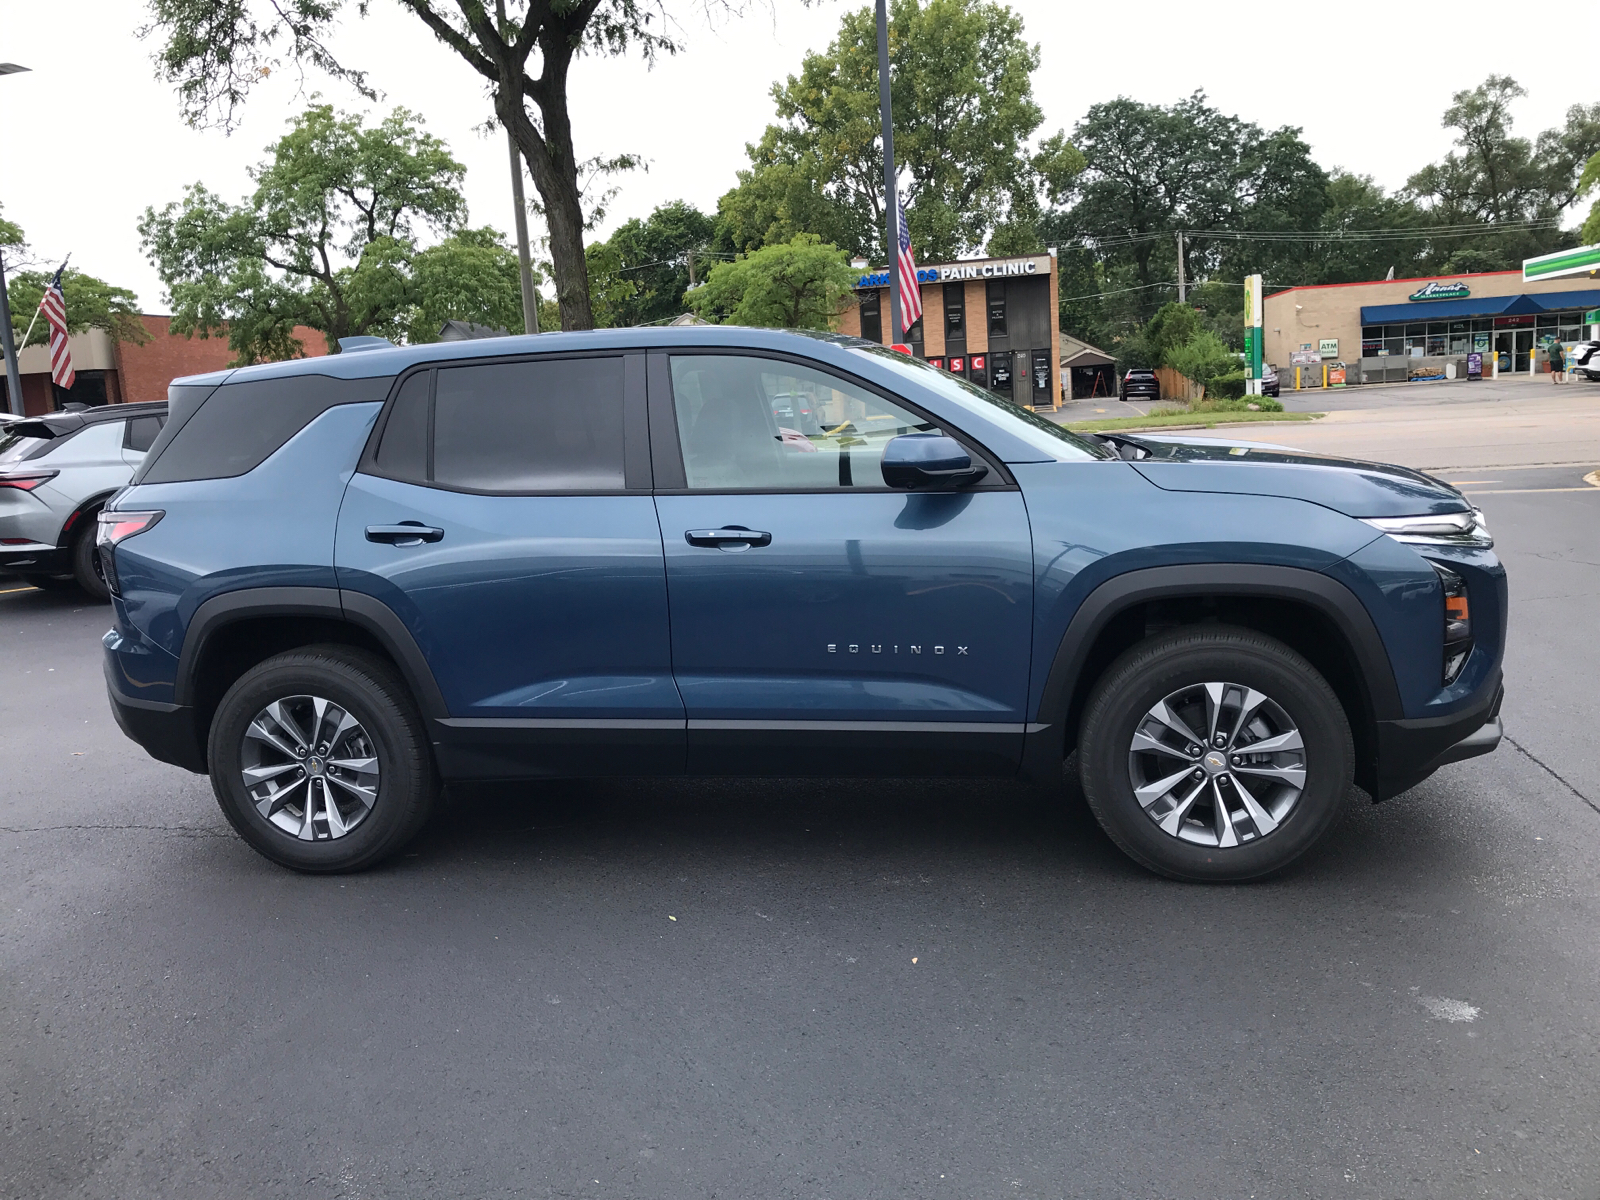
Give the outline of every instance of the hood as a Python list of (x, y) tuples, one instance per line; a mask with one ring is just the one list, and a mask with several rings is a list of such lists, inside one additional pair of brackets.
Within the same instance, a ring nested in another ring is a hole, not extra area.
[(1130, 438), (1117, 437), (1135, 449), (1135, 456), (1123, 454), (1142, 475), (1164, 491), (1211, 492), (1283, 497), (1310, 501), (1352, 517), (1395, 517), (1468, 511), (1472, 506), (1456, 488), (1421, 472), (1398, 466), (1316, 454), (1258, 443), (1142, 436)]

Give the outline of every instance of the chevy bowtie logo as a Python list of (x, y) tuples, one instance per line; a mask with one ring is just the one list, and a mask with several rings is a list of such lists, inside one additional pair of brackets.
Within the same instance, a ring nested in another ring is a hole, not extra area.
[(860, 653), (897, 655), (903, 653), (910, 655), (922, 655), (926, 649), (934, 655), (944, 655), (948, 652), (956, 656), (969, 656), (969, 647), (962, 645), (948, 647), (942, 645), (907, 644), (903, 646), (894, 644), (850, 644), (828, 643), (825, 648), (829, 654), (843, 653), (854, 654)]

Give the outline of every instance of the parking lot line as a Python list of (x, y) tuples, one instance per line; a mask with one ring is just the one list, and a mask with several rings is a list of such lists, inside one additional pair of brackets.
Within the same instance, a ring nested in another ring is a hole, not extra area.
[(37, 590), (30, 585), (26, 586), (0, 590), (0, 595), (26, 591)]
[(1513, 489), (1469, 489), (1469, 494), (1475, 495), (1548, 493), (1569, 492), (1594, 492), (1600, 495), (1600, 487), (1590, 486)]

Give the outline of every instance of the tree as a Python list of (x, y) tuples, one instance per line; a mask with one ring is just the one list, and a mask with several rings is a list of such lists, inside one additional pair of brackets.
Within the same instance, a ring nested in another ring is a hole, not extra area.
[(1124, 97), (1092, 106), (1074, 129), (1073, 140), (1087, 162), (1071, 208), (1046, 226), (1058, 237), (1080, 239), (1097, 248), (1113, 268), (1127, 266), (1130, 286), (1140, 289), (1139, 308), (1146, 317), (1164, 301), (1163, 290), (1176, 279), (1177, 231), (1186, 230), (1186, 275), (1200, 280), (1219, 268), (1224, 257), (1240, 260), (1239, 243), (1212, 236), (1217, 232), (1314, 227), (1325, 206), (1327, 175), (1312, 159), (1298, 129), (1286, 127), (1270, 132), (1211, 107), (1200, 90), (1172, 106), (1147, 105)]
[(704, 320), (744, 325), (781, 328), (832, 329), (857, 277), (844, 252), (811, 234), (797, 234), (790, 242), (763, 247), (712, 268), (705, 284), (689, 292), (684, 299)]
[[(1586, 197), (1600, 187), (1600, 153), (1597, 153), (1587, 161), (1576, 188), (1576, 195), (1580, 198)], [(1596, 199), (1580, 232), (1580, 238), (1585, 245), (1600, 242), (1600, 199)]]
[[(658, 206), (645, 220), (632, 219), (619, 226), (607, 241), (590, 245), (586, 252), (597, 327), (633, 326), (671, 319), (684, 311), (683, 294), (709, 270), (715, 261), (710, 247), (715, 233), (714, 220), (690, 204), (680, 200)], [(691, 255), (696, 269), (691, 273)]]
[[(150, 336), (139, 319), (137, 299), (133, 292), (69, 267), (62, 274), (61, 284), (69, 333), (78, 333), (90, 328), (102, 328), (113, 340), (144, 344)], [(54, 275), (54, 271), (21, 271), (9, 278), (7, 289), (18, 350), (24, 348), (21, 338), (31, 322), (33, 326), (26, 345), (44, 344), (48, 339), (49, 325), (43, 318), (33, 321), (45, 291)]]
[[(1023, 39), (1023, 21), (1007, 6), (982, 0), (893, 0), (889, 33), (896, 159), (909, 174), (908, 223), (920, 256), (929, 261), (953, 258), (982, 247), (999, 233), (1009, 245), (1032, 248), (1037, 239), (1033, 226), (1045, 196), (1062, 196), (1082, 162), (1060, 133), (1029, 147), (1043, 117), (1031, 90), (1040, 50)], [(807, 54), (798, 73), (772, 87), (779, 122), (768, 127), (759, 143), (746, 147), (752, 164), (718, 206), (729, 247), (743, 251), (805, 231), (826, 235), (851, 254), (881, 255), (885, 227), (875, 16), (869, 6), (844, 15), (838, 35), (825, 52)]]
[[(616, 55), (636, 46), (650, 64), (657, 54), (677, 52), (679, 44), (666, 34), (666, 0), (495, 0), (492, 13), (484, 0), (399, 0), (431, 33), (489, 83), (496, 120), (511, 133), (534, 180), (548, 227), (555, 285), (563, 329), (591, 328), (592, 318), (583, 242), (585, 228), (579, 160), (575, 149), (568, 95), (570, 71), (579, 53)], [(163, 39), (156, 61), (162, 78), (177, 84), (181, 109), (191, 124), (218, 123), (229, 129), (253, 85), (287, 58), (303, 68), (308, 65), (350, 82), (370, 98), (373, 94), (360, 69), (339, 61), (326, 41), (346, 0), (149, 0), (153, 19), (145, 34), (159, 31)], [(746, 0), (697, 0), (703, 11), (741, 13)], [(357, 13), (365, 15), (368, 0), (354, 0)]]
[(1503, 263), (1506, 270), (1519, 264), (1521, 259), (1561, 248), (1572, 240), (1558, 228), (1558, 218), (1577, 198), (1583, 164), (1600, 149), (1600, 105), (1570, 107), (1563, 127), (1544, 131), (1535, 141), (1513, 135), (1512, 103), (1527, 93), (1512, 77), (1491, 75), (1476, 88), (1455, 93), (1442, 125), (1456, 132), (1455, 147), (1441, 162), (1425, 166), (1407, 181), (1406, 194), (1420, 206), (1429, 225), (1444, 226), (1472, 223), (1523, 224), (1528, 227), (1476, 236), (1467, 248), (1454, 237), (1441, 236), (1429, 255), (1435, 268), (1466, 249), (1477, 253), (1464, 261)]
[[(324, 105), (310, 108), (271, 149), (271, 159), (252, 170), (256, 192), (235, 206), (196, 184), (160, 211), (148, 207), (139, 225), (143, 244), (170, 295), (176, 333), (226, 334), (241, 363), (294, 356), (301, 351), (292, 330), (300, 324), (321, 331), (333, 349), (342, 337), (371, 334), (431, 340), (446, 315), (508, 328), (520, 326), (520, 292), (514, 258), (492, 229), (465, 230), (467, 211), (459, 193), (465, 170), (414, 115), (398, 108), (374, 128)], [(447, 235), (437, 246), (420, 250), (417, 239), (425, 231)]]

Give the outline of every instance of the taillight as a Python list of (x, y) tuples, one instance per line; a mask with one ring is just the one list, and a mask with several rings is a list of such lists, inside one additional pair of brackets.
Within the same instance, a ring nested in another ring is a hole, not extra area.
[(9, 473), (0, 473), (0, 488), (10, 488), (30, 492), (56, 476), (59, 472), (55, 470), (39, 470), (35, 471), (21, 471)]
[(1438, 563), (1429, 561), (1440, 578), (1444, 594), (1443, 646), (1444, 652), (1443, 683), (1448, 686), (1457, 680), (1471, 651), (1473, 643), (1469, 599), (1466, 583), (1458, 573)]
[(124, 541), (153, 527), (164, 515), (163, 511), (102, 511), (98, 514), (97, 547), (107, 586), (113, 594), (120, 595), (120, 587), (115, 564), (115, 548)]

